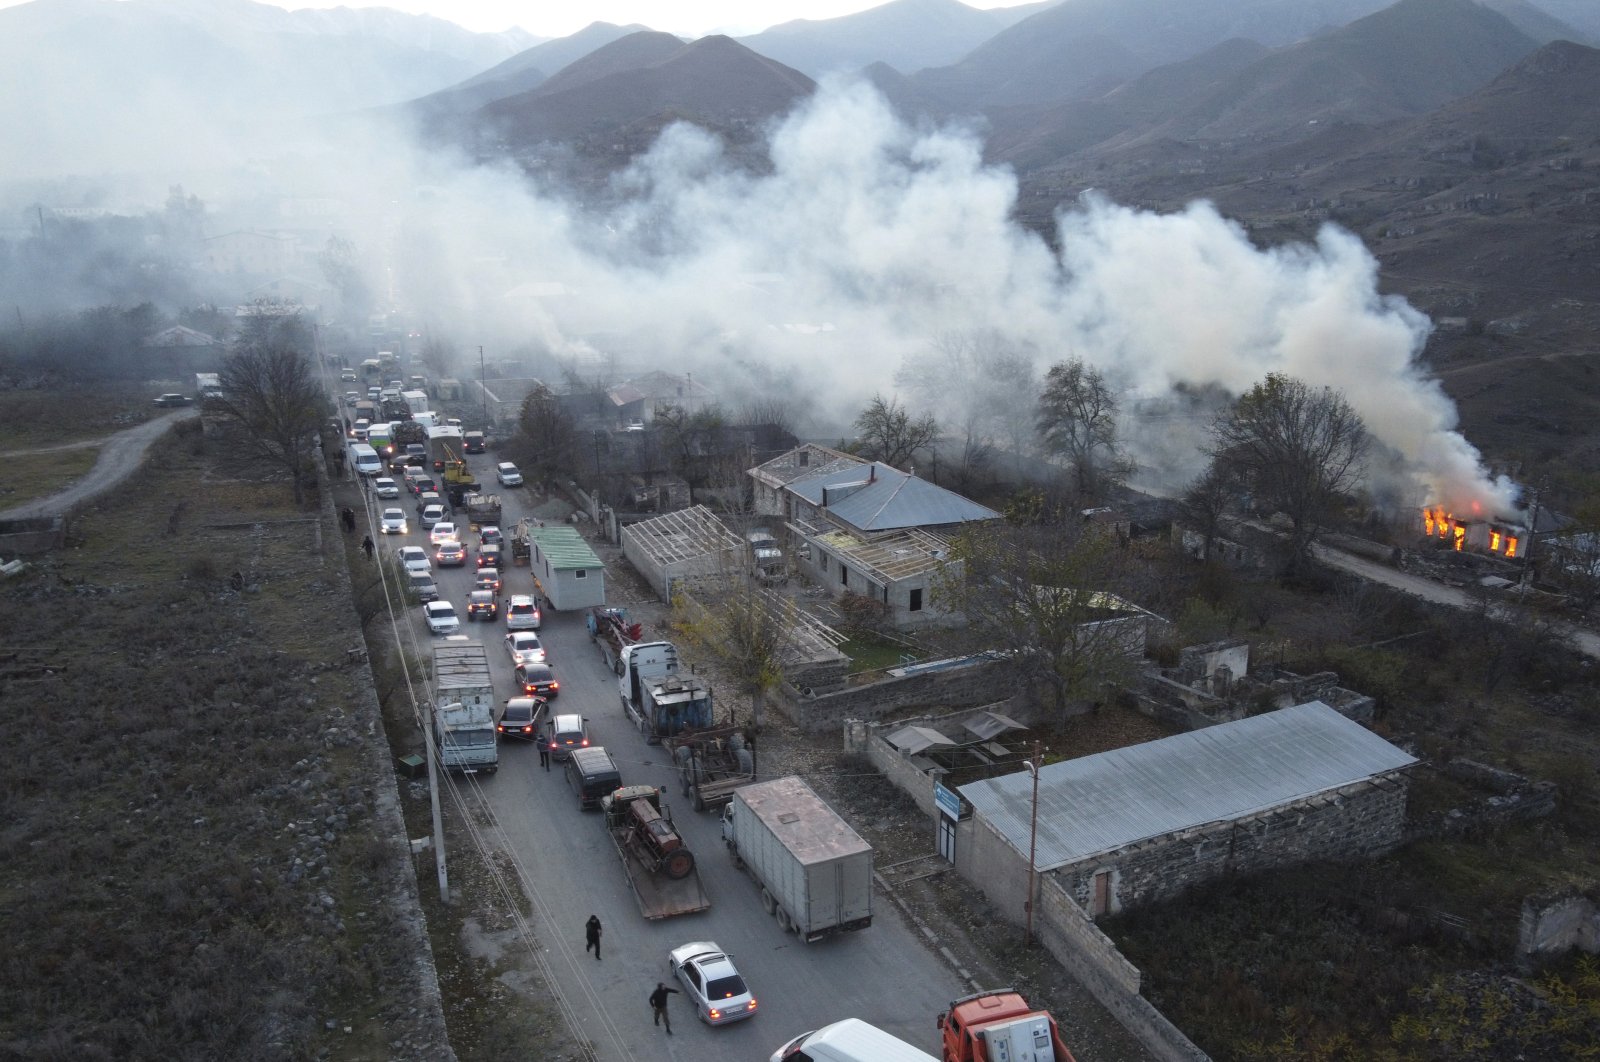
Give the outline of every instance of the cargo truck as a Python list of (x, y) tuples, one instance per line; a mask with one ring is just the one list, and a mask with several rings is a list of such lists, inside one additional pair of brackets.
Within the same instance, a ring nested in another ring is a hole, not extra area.
[(650, 744), (659, 744), (663, 737), (687, 730), (709, 728), (714, 722), (711, 691), (683, 669), (677, 648), (670, 642), (652, 642), (629, 645), (620, 650), (615, 667), (619, 677), (619, 691), (624, 711)]
[(693, 730), (663, 737), (662, 746), (668, 753), (678, 774), (684, 796), (690, 799), (694, 810), (703, 811), (726, 804), (735, 790), (756, 781), (755, 742), (743, 727), (725, 726), (708, 729)]
[(942, 1062), (1076, 1062), (1049, 1011), (1034, 1009), (1020, 993), (1008, 988), (977, 993), (955, 1000), (937, 1020), (942, 1042)]
[(870, 925), (873, 878), (873, 849), (798, 777), (791, 776), (747, 785), (734, 791), (722, 819), (723, 836), (735, 865), (747, 871), (760, 888), (763, 905), (785, 931), (793, 930), (802, 941), (811, 942), (836, 932), (862, 929)]
[(445, 769), (473, 773), (479, 771), (494, 772), (498, 764), (494, 716), (494, 692), (487, 654), (482, 643), (462, 642), (436, 646), (433, 652), (433, 683), (435, 692), (433, 718), (434, 733), (441, 764)]
[(650, 920), (702, 911), (710, 906), (693, 856), (676, 830), (659, 788), (647, 785), (621, 787), (599, 801), (606, 824), (643, 915)]

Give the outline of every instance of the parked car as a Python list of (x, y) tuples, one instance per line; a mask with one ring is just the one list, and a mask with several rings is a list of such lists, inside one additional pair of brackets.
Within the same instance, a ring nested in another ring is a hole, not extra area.
[(423, 604), (425, 617), (431, 633), (436, 635), (453, 634), (460, 630), (459, 617), (450, 603), (441, 599)]
[(758, 1003), (729, 956), (713, 941), (700, 941), (683, 945), (669, 951), (669, 969), (686, 990), (687, 997), (694, 1005), (701, 1021), (715, 1026), (753, 1017)]
[(473, 589), (488, 589), (499, 595), (502, 588), (502, 582), (499, 571), (495, 568), (486, 567), (477, 569)]
[(542, 615), (533, 597), (528, 595), (513, 595), (509, 600), (506, 611), (506, 625), (508, 630), (538, 630), (542, 622)]
[(405, 570), (409, 572), (431, 572), (432, 564), (427, 552), (420, 546), (409, 545), (399, 548), (396, 552), (396, 558)]
[(539, 728), (543, 721), (547, 703), (542, 697), (512, 697), (502, 708), (496, 723), (496, 730), (501, 737), (532, 741), (536, 739)]
[(432, 529), (445, 520), (446, 516), (444, 508), (441, 504), (435, 503), (424, 507), (421, 513), (420, 522), (423, 528)]
[(165, 393), (152, 400), (157, 407), (178, 407), (190, 405), (191, 400), (187, 395), (179, 393)]
[(578, 714), (556, 715), (549, 723), (547, 728), (552, 756), (558, 761), (566, 760), (575, 749), (589, 747), (590, 742), (587, 732), (586, 719)]
[(390, 477), (379, 477), (374, 479), (372, 485), (375, 496), (381, 499), (397, 499), (400, 495), (400, 489), (397, 483)]
[(523, 485), (523, 476), (514, 463), (508, 462), (501, 462), (496, 465), (496, 476), (501, 485), (509, 487), (515, 487)]
[(477, 619), (492, 620), (497, 617), (499, 607), (497, 598), (493, 591), (475, 589), (469, 593), (467, 608), (467, 618), (469, 622)]
[(553, 698), (559, 695), (560, 683), (555, 679), (552, 668), (547, 663), (540, 662), (518, 665), (515, 674), (515, 684), (526, 694)]
[(384, 534), (405, 534), (408, 530), (407, 518), (403, 509), (391, 507), (383, 510), (380, 519), (380, 532)]
[(452, 521), (441, 519), (429, 525), (430, 541), (436, 546), (447, 540), (459, 541), (456, 525)]
[(544, 663), (547, 659), (547, 653), (538, 635), (530, 631), (512, 631), (505, 636), (505, 643), (514, 665), (518, 666), (534, 663)]
[(446, 539), (438, 544), (435, 554), (436, 563), (441, 567), (461, 567), (465, 565), (467, 554), (465, 547), (459, 542), (453, 539)]

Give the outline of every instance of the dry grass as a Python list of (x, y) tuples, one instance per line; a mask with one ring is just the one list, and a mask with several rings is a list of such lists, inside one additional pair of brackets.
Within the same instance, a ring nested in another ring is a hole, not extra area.
[(48, 391), (0, 391), (0, 452), (35, 448), (102, 437), (146, 421), (165, 411), (151, 404), (156, 392), (146, 394), (123, 388), (115, 389), (64, 392)]
[(52, 451), (9, 457), (0, 462), (0, 507), (10, 508), (53, 494), (87, 474), (99, 456), (99, 448), (89, 448)]

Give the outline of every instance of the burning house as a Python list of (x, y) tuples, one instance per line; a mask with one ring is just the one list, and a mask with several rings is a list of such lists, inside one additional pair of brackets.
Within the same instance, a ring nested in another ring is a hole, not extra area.
[(1524, 557), (1531, 540), (1531, 533), (1526, 525), (1513, 519), (1503, 517), (1487, 518), (1475, 515), (1461, 519), (1448, 512), (1440, 505), (1421, 510), (1420, 529), (1425, 538), (1439, 540), (1455, 551), (1483, 552), (1514, 560)]

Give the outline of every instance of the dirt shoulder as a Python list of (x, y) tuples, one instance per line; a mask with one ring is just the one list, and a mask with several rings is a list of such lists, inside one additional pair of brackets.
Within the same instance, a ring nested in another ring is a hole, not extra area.
[(14, 457), (24, 454), (93, 447), (101, 447), (100, 456), (87, 475), (55, 494), (0, 511), (0, 517), (19, 519), (39, 517), (64, 513), (126, 480), (140, 465), (153, 442), (165, 434), (181, 421), (198, 418), (198, 411), (191, 409), (180, 409), (102, 438), (33, 449), (0, 453), (0, 457)]

